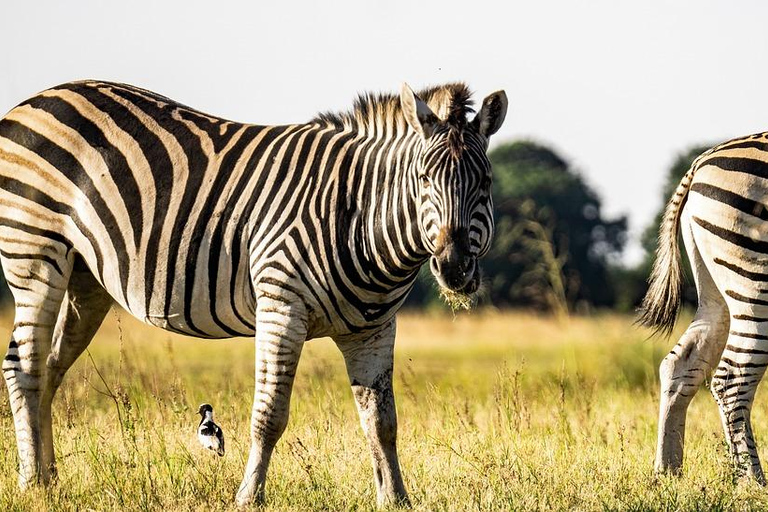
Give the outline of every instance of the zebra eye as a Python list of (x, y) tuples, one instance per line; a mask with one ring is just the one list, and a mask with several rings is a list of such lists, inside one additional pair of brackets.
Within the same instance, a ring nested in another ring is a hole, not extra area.
[(431, 184), (430, 180), (427, 175), (421, 175), (419, 178), (422, 187), (426, 189), (427, 188), (429, 188)]
[(492, 182), (490, 177), (486, 176), (484, 176), (481, 181), (481, 189), (484, 190), (490, 189)]

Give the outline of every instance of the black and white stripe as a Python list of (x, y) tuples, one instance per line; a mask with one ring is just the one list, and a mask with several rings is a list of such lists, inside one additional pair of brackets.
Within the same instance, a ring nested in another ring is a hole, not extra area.
[(660, 234), (658, 251), (649, 290), (643, 304), (642, 323), (660, 330), (671, 331), (680, 302), (681, 271), (677, 235), (681, 230), (697, 285), (699, 304), (694, 320), (680, 340), (661, 365), (661, 404), (658, 448), (656, 462), (657, 471), (678, 471), (682, 464), (686, 409), (703, 380), (712, 372), (711, 390), (719, 407), (726, 436), (737, 472), (748, 474), (764, 485), (765, 480), (756, 448), (750, 418), (755, 391), (768, 365), (768, 200), (768, 132), (728, 141), (708, 151), (697, 159), (683, 179), (667, 208)]
[(344, 352), (364, 427), (372, 445), (379, 501), (406, 499), (395, 455), (395, 422), (391, 388), (391, 347), (394, 337), (394, 315), (409, 292), (421, 264), (430, 258), (438, 283), (460, 293), (474, 293), (480, 277), (475, 260), (489, 249), (493, 228), (490, 191), (491, 168), (485, 155), (489, 137), (501, 126), (507, 107), (503, 91), (489, 96), (471, 122), (469, 92), (462, 83), (426, 89), (418, 97), (405, 85), (399, 96), (362, 96), (350, 114), (324, 114), (306, 124), (275, 126), (241, 124), (203, 114), (150, 91), (122, 84), (83, 80), (54, 87), (22, 103), (0, 120), (0, 260), (17, 305), (13, 338), (3, 367), (11, 398), (19, 446), (22, 487), (37, 480), (47, 481), (55, 469), (50, 421), (50, 402), (67, 369), (87, 346), (113, 299), (136, 317), (164, 329), (200, 337), (215, 338), (255, 334), (257, 350), (255, 399), (252, 417), (253, 445), (238, 501), (245, 504), (262, 492), (271, 450), (285, 427), (293, 378), (304, 340), (332, 335)]

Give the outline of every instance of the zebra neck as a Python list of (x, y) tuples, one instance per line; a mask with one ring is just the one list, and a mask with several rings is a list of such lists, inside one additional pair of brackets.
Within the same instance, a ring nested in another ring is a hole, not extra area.
[(425, 262), (429, 255), (423, 243), (418, 218), (418, 192), (416, 188), (415, 165), (420, 155), (421, 141), (411, 134), (376, 143), (365, 159), (358, 159), (359, 164), (352, 169), (352, 173), (363, 175), (361, 183), (370, 184), (359, 190), (349, 190), (349, 197), (354, 197), (355, 211), (347, 212), (350, 221), (348, 246), (367, 270), (368, 278), (378, 285), (395, 289), (407, 287), (408, 291), (421, 265)]

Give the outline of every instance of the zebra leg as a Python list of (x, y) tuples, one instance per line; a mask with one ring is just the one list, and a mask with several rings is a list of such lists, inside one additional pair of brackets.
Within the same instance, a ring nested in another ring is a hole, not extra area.
[(385, 506), (390, 504), (409, 505), (408, 497), (402, 480), (396, 448), (397, 420), (392, 384), (395, 331), (395, 320), (391, 322), (372, 336), (363, 338), (339, 339), (337, 343), (344, 356), (353, 394), (355, 398), (361, 425), (366, 436), (371, 450), (378, 505)]
[(42, 432), (50, 430), (50, 415), (40, 417), (41, 396), (40, 389), (44, 368), (44, 362), (49, 352), (53, 333), (72, 267), (72, 260), (64, 255), (54, 258), (49, 255), (38, 256), (40, 248), (35, 248), (38, 252), (10, 257), (4, 253), (2, 259), (3, 270), (15, 300), (15, 314), (14, 327), (8, 351), (2, 366), (14, 419), (19, 457), (19, 486), (23, 489), (37, 483), (47, 484), (50, 479), (49, 469), (43, 456)]
[(703, 381), (712, 371), (723, 350), (727, 336), (729, 322), (727, 305), (702, 260), (701, 256), (690, 235), (690, 230), (685, 228), (688, 224), (684, 220), (682, 229), (697, 288), (699, 305), (694, 319), (677, 344), (661, 363), (659, 372), (661, 385), (658, 440), (655, 467), (656, 472), (678, 473), (682, 466), (687, 410), (690, 403)]
[(655, 466), (655, 471), (678, 473), (682, 466), (687, 410), (690, 403), (703, 381), (711, 372), (723, 349), (728, 324), (727, 309), (723, 309), (724, 304), (701, 304), (694, 319), (677, 344), (660, 364), (660, 377), (661, 385), (658, 442)]
[(99, 283), (81, 259), (77, 257), (68, 285), (63, 304), (54, 333), (51, 351), (47, 359), (47, 366), (40, 399), (40, 414), (42, 433), (43, 460), (53, 479), (57, 476), (52, 433), (51, 408), (52, 402), (66, 372), (88, 346), (110, 308), (112, 303), (111, 297)]
[(763, 376), (768, 365), (768, 325), (750, 320), (744, 320), (734, 317), (726, 346), (712, 381), (710, 389), (718, 404), (725, 434), (731, 453), (737, 476), (749, 475), (762, 485), (766, 484), (756, 447), (751, 424), (751, 411), (756, 389)]
[(251, 433), (252, 443), (244, 478), (237, 493), (236, 502), (238, 506), (246, 506), (254, 501), (263, 502), (267, 469), (275, 445), (281, 436), (288, 422), (289, 403), (296, 370), (307, 334), (306, 314), (303, 305), (284, 303), (279, 297), (264, 296), (257, 298), (255, 376), (256, 384), (251, 423)]

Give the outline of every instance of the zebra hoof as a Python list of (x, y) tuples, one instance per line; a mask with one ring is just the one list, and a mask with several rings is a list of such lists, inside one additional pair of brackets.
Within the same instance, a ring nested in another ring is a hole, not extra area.
[(265, 504), (265, 494), (263, 488), (255, 492), (251, 489), (241, 486), (235, 497), (235, 503), (238, 509), (244, 509), (253, 506), (261, 506)]
[(51, 482), (49, 477), (37, 474), (26, 475), (20, 471), (18, 478), (18, 486), (21, 491), (26, 491), (36, 487), (48, 487)]
[(682, 477), (682, 466), (675, 464), (667, 464), (657, 463), (654, 468), (655, 475), (659, 477), (665, 476)]
[(397, 495), (383, 496), (379, 496), (377, 500), (377, 508), (382, 509), (397, 508), (408, 509), (412, 508), (410, 500), (407, 494), (395, 494)]

